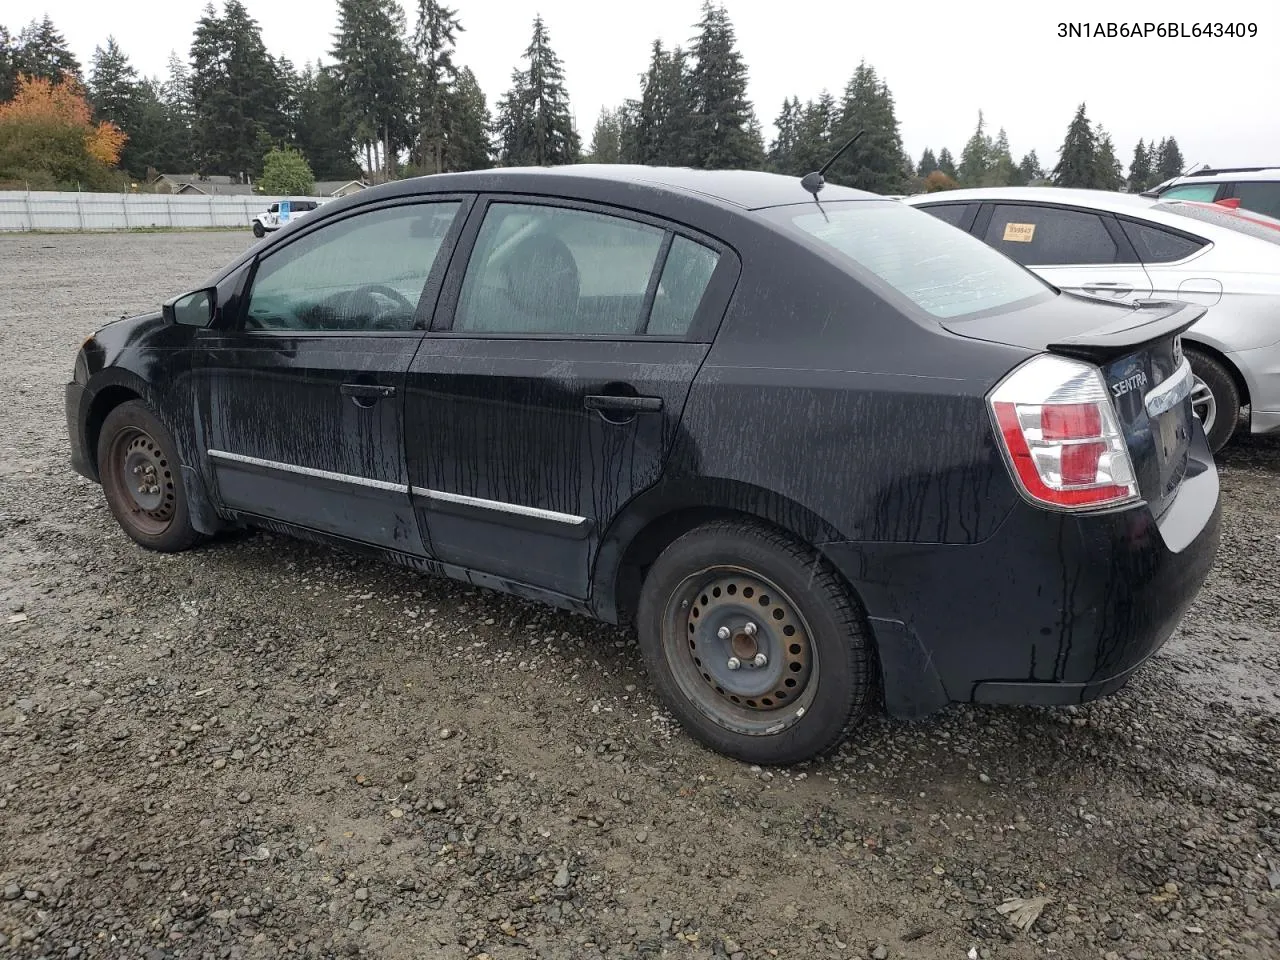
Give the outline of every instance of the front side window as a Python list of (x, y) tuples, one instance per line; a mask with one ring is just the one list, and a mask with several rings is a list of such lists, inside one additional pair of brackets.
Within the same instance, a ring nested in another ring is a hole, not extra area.
[(851, 201), (843, 203), (828, 203), (815, 210), (813, 205), (779, 207), (765, 214), (846, 258), (854, 266), (867, 271), (934, 317), (947, 318), (1005, 307), (1037, 296), (1052, 296), (1051, 288), (1033, 274), (1000, 255), (978, 239), (910, 206), (890, 201)]
[(452, 328), (455, 332), (518, 334), (561, 334), (595, 336), (632, 336), (644, 333), (646, 297), (666, 232), (657, 227), (595, 212), (534, 204), (494, 203), (488, 208), (469, 261)]
[(1107, 264), (1116, 262), (1118, 249), (1100, 216), (1084, 211), (1030, 205), (996, 204), (984, 238), (994, 248), (1025, 265), (1032, 266)]
[(1265, 214), (1274, 218), (1280, 218), (1280, 182), (1242, 181), (1235, 184), (1235, 197), (1239, 199), (1241, 208)]
[(358, 214), (324, 226), (267, 255), (258, 266), (249, 297), (245, 329), (310, 332), (354, 332), (399, 331), (413, 329), (419, 298), (460, 206), (456, 200), (396, 206)]
[(1160, 200), (1187, 200), (1211, 202), (1215, 199), (1220, 185), (1216, 183), (1201, 183), (1199, 184), (1183, 184), (1174, 186), (1160, 194)]

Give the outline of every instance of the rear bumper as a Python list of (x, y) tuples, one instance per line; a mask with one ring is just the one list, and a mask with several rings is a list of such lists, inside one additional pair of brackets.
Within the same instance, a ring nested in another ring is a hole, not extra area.
[(70, 460), (72, 468), (78, 473), (96, 482), (98, 477), (94, 462), (94, 456), (88, 448), (85, 430), (89, 397), (85, 387), (77, 382), (70, 382), (65, 385), (65, 408), (70, 451)]
[(1217, 553), (1220, 517), (1218, 475), (1202, 435), (1196, 436), (1191, 468), (1172, 504), (1157, 521), (1146, 505), (1092, 516), (1057, 514), (1020, 502), (988, 541), (971, 545), (830, 543), (822, 548), (860, 593), (877, 637), (888, 709), (898, 716), (920, 716), (953, 701), (1013, 704), (1075, 704), (1109, 694), (1124, 685), (1137, 669), (1165, 643), (1200, 590)]

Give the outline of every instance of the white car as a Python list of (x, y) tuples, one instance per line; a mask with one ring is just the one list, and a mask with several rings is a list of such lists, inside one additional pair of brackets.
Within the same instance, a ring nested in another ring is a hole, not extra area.
[(1214, 202), (1227, 206), (1262, 213), (1272, 217), (1280, 217), (1280, 167), (1234, 168), (1211, 169), (1207, 167), (1187, 175), (1172, 178), (1147, 191), (1143, 195), (1168, 200), (1174, 199)]
[(271, 203), (265, 212), (254, 216), (251, 223), (255, 237), (262, 238), (267, 233), (278, 229), (294, 219), (318, 208), (322, 201), (308, 198), (293, 198)]
[(1208, 203), (1164, 200), (1111, 192), (1048, 187), (963, 189), (911, 196), (903, 200), (975, 235), (1063, 290), (1114, 301), (1179, 300), (1210, 306), (1208, 313), (1182, 336), (1184, 348), (1196, 377), (1194, 405), (1215, 452), (1224, 446), (1238, 427), (1241, 411), (1247, 406), (1252, 433), (1280, 431), (1280, 220)]

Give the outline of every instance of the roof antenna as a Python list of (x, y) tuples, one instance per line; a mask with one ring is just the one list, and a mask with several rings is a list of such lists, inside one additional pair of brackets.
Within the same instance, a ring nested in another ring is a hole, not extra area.
[(831, 166), (864, 134), (866, 130), (860, 130), (834, 153), (819, 170), (809, 173), (803, 177), (801, 183), (802, 187), (813, 195), (815, 199), (825, 184), (824, 175)]

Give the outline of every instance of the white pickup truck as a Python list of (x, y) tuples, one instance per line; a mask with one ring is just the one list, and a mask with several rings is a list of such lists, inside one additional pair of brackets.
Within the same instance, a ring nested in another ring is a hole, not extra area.
[(251, 222), (254, 236), (258, 238), (264, 237), (266, 233), (278, 229), (294, 219), (316, 209), (322, 201), (314, 199), (296, 198), (271, 203), (265, 212), (254, 216)]

